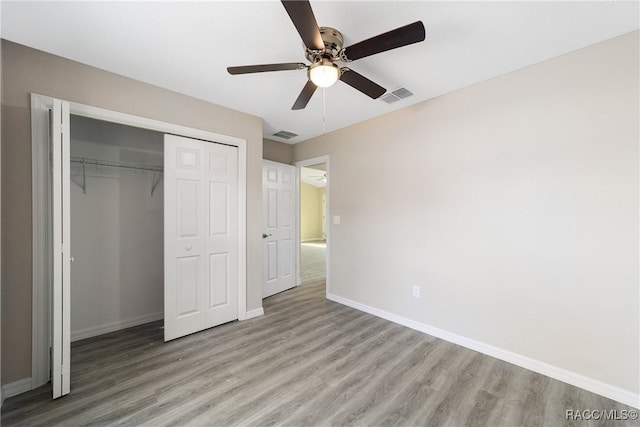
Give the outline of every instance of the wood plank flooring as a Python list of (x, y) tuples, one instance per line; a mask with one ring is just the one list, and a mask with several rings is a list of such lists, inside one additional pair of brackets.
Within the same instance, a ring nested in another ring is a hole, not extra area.
[(603, 422), (566, 421), (566, 409), (631, 409), (626, 406), (515, 366), (324, 299), (324, 283), (316, 281), (264, 300), (265, 316), (247, 321), (231, 323), (167, 343), (162, 343), (162, 324), (157, 322), (73, 343), (71, 395), (52, 401), (50, 385), (7, 400), (2, 409), (2, 426), (101, 426), (112, 425), (135, 426), (324, 426), (368, 425), (383, 426), (494, 426), (635, 425), (624, 421)]
[(326, 245), (325, 241), (313, 241), (301, 243), (300, 250), (300, 262), (301, 282), (304, 284), (314, 282), (321, 280), (325, 280), (326, 269), (325, 265), (326, 261)]

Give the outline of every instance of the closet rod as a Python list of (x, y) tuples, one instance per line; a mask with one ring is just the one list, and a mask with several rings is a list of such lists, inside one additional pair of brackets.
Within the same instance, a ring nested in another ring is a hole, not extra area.
[(81, 157), (71, 156), (70, 161), (74, 163), (80, 163), (82, 166), (82, 184), (75, 181), (72, 176), (71, 180), (81, 188), (84, 194), (86, 194), (87, 185), (85, 169), (86, 165), (104, 166), (131, 169), (145, 171), (153, 171), (153, 177), (150, 195), (153, 196), (155, 190), (160, 182), (160, 177), (158, 174), (163, 172), (163, 166), (148, 165), (137, 163), (103, 160)]
[(91, 158), (79, 157), (71, 156), (71, 162), (78, 163), (85, 165), (89, 165), (102, 166), (124, 168), (138, 170), (143, 170), (157, 172), (163, 172), (163, 167), (154, 165), (148, 165), (137, 163), (103, 160), (95, 159)]

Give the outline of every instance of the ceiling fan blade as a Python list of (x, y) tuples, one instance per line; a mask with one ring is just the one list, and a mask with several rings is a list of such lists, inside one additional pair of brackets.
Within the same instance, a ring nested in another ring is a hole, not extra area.
[(293, 23), (307, 48), (314, 50), (323, 50), (325, 47), (312, 9), (309, 1), (290, 1), (282, 0), (283, 5)]
[(308, 80), (292, 107), (292, 110), (299, 110), (304, 109), (317, 88), (315, 84), (309, 80)]
[(415, 43), (420, 42), (425, 40), (425, 29), (422, 21), (418, 21), (404, 26), (365, 40), (348, 47), (344, 49), (344, 54), (348, 60), (353, 61), (365, 57), (408, 45)]
[(341, 70), (340, 80), (361, 92), (367, 95), (373, 99), (376, 99), (385, 93), (386, 89), (365, 77), (358, 73), (344, 66)]
[(280, 63), (278, 64), (271, 64), (255, 65), (241, 66), (227, 67), (228, 72), (233, 75), (253, 73), (276, 71), (297, 70), (306, 68), (306, 65), (302, 63)]

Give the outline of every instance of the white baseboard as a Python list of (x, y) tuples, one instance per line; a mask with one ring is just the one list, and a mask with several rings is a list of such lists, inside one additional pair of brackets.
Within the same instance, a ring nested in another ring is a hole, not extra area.
[(328, 299), (424, 333), (462, 346), (547, 376), (628, 405), (640, 409), (640, 395), (620, 388), (547, 363), (543, 362), (462, 336), (373, 307), (327, 292)]
[(249, 309), (246, 313), (245, 321), (246, 320), (264, 315), (264, 312), (263, 307), (261, 307), (256, 309), (250, 310)]
[(74, 331), (71, 332), (71, 342), (93, 337), (123, 329), (163, 319), (164, 315), (164, 312), (160, 312), (118, 321), (92, 327)]
[(29, 378), (25, 378), (11, 383), (6, 384), (2, 386), (2, 396), (3, 400), (31, 390), (32, 386), (32, 380), (29, 376)]

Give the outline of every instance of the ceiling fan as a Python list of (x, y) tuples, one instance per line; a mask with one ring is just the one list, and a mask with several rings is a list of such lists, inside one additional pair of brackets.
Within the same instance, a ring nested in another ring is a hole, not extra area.
[(320, 181), (325, 181), (326, 183), (326, 172), (321, 176), (316, 175), (314, 176), (310, 176), (310, 178), (315, 178), (315, 180)]
[(228, 67), (227, 71), (232, 75), (285, 70), (307, 70), (308, 80), (292, 107), (292, 110), (304, 109), (318, 87), (329, 87), (338, 79), (375, 100), (386, 92), (385, 88), (347, 67), (341, 67), (335, 62), (349, 62), (379, 53), (416, 43), (425, 40), (425, 29), (422, 22), (418, 21), (373, 37), (347, 47), (343, 47), (343, 35), (337, 30), (330, 27), (318, 27), (314, 14), (309, 1), (282, 0), (283, 5), (305, 45), (305, 56), (311, 65), (298, 62)]

